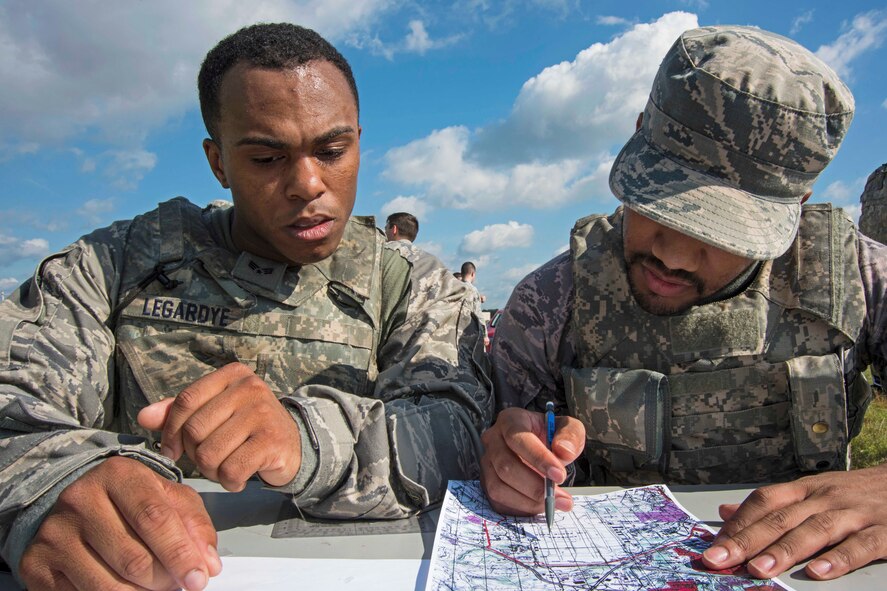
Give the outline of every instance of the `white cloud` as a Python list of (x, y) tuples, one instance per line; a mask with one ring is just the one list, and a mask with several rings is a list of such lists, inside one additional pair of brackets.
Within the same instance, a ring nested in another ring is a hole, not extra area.
[(821, 46), (815, 54), (831, 66), (842, 77), (849, 78), (852, 73), (850, 65), (852, 61), (867, 51), (880, 47), (884, 40), (884, 36), (887, 31), (887, 13), (880, 11), (872, 11), (856, 15), (845, 32), (840, 35), (833, 44)]
[(414, 20), (409, 23), (410, 32), (405, 39), (405, 50), (422, 54), (430, 49), (434, 49), (434, 44), (427, 32), (422, 21), (418, 20)]
[(365, 48), (377, 55), (381, 55), (391, 61), (398, 53), (415, 53), (423, 55), (429, 51), (446, 47), (454, 44), (462, 38), (462, 34), (456, 34), (441, 38), (433, 39), (425, 28), (425, 24), (420, 20), (411, 20), (408, 25), (408, 32), (402, 40), (396, 43), (386, 43), (377, 36), (369, 36), (365, 34), (356, 34), (350, 38), (349, 43), (359, 48)]
[(842, 206), (842, 208), (851, 218), (854, 222), (858, 224), (861, 213), (861, 204), (851, 204)]
[(261, 3), (246, 3), (235, 0), (153, 0), (149, 2), (123, 2), (48, 0), (8, 0), (0, 5), (0, 73), (4, 89), (0, 96), (0, 135), (8, 146), (59, 143), (85, 130), (97, 131), (97, 137), (116, 145), (138, 146), (149, 130), (197, 105), (195, 82), (197, 70), (206, 52), (221, 38), (250, 23), (290, 21), (314, 28), (335, 42), (353, 31), (365, 29), (394, 4), (397, 0), (266, 0)]
[(882, 104), (882, 107), (886, 109), (887, 109), (887, 100), (886, 98)]
[(638, 24), (607, 43), (596, 43), (580, 52), (573, 61), (560, 63), (549, 67), (524, 83), (507, 119), (480, 132), (475, 150), (481, 159), (496, 162), (511, 159), (556, 159), (596, 154), (627, 138), (633, 131), (637, 114), (644, 109), (653, 79), (663, 56), (684, 30), (698, 26), (697, 16), (682, 12), (672, 12), (654, 22)]
[(624, 18), (615, 16), (607, 16), (601, 15), (596, 18), (596, 23), (600, 25), (609, 26), (619, 26), (629, 24), (630, 21)]
[(105, 176), (112, 180), (113, 185), (122, 189), (135, 189), (146, 173), (151, 171), (156, 166), (157, 160), (156, 154), (140, 149), (110, 151), (103, 156), (109, 161), (104, 172)]
[(662, 57), (681, 32), (698, 25), (695, 15), (677, 12), (667, 14), (651, 24), (639, 24), (607, 43), (596, 43), (579, 53), (574, 60), (549, 67), (525, 82), (506, 120), (475, 131), (459, 126), (435, 130), (427, 136), (391, 150), (386, 155), (386, 177), (402, 184), (418, 188), (435, 204), (460, 209), (490, 210), (507, 206), (550, 208), (581, 198), (608, 198), (607, 179), (613, 158), (611, 151), (632, 135), (637, 114), (645, 105), (651, 83)]
[(515, 283), (521, 280), (541, 265), (533, 263), (529, 263), (521, 266), (508, 269), (502, 274), (503, 278)]
[(814, 190), (814, 195), (817, 201), (828, 201), (846, 209), (853, 206), (858, 205), (859, 197), (864, 188), (867, 176), (861, 176), (848, 182), (840, 180), (830, 183), (819, 195)]
[(8, 295), (22, 282), (17, 279), (12, 277), (8, 277), (4, 278), (0, 277), (0, 293)]
[(381, 218), (384, 220), (389, 215), (396, 212), (405, 212), (410, 213), (418, 219), (421, 227), (421, 223), (426, 220), (428, 215), (434, 208), (417, 196), (398, 196), (383, 205), (381, 209)]
[(851, 189), (844, 181), (836, 181), (829, 184), (823, 191), (822, 196), (827, 199), (832, 201), (839, 202), (846, 200), (851, 196)]
[(84, 217), (88, 221), (91, 226), (96, 226), (102, 223), (104, 215), (114, 210), (114, 200), (110, 198), (108, 199), (91, 199), (86, 201), (81, 207), (77, 209), (77, 214)]
[(409, 23), (410, 32), (405, 39), (405, 51), (423, 54), (432, 49), (437, 49), (451, 45), (457, 42), (461, 37), (461, 35), (453, 35), (439, 39), (432, 39), (427, 32), (422, 21), (418, 20), (414, 20)]
[(388, 178), (406, 185), (416, 185), (424, 187), (429, 198), (443, 206), (459, 209), (491, 210), (518, 205), (541, 209), (563, 204), (594, 191), (604, 195), (610, 165), (613, 159), (606, 154), (599, 160), (593, 160), (588, 165), (577, 159), (568, 159), (550, 163), (530, 162), (516, 164), (509, 168), (486, 167), (471, 159), (468, 153), (470, 133), (465, 127), (449, 127), (386, 153), (387, 168), (385, 174)]
[(796, 35), (806, 25), (813, 21), (814, 9), (810, 9), (793, 19), (790, 30), (790, 35)]
[(570, 248), (570, 244), (566, 243), (557, 248), (553, 254), (553, 256), (557, 256), (569, 250)]
[(510, 221), (505, 224), (495, 224), (486, 226), (481, 230), (471, 232), (464, 237), (460, 246), (460, 251), (469, 255), (487, 253), (492, 251), (515, 247), (526, 247), (532, 244), (534, 232), (533, 227), (527, 224), (521, 224), (515, 221)]
[(9, 264), (22, 259), (35, 259), (43, 257), (49, 253), (49, 246), (47, 240), (41, 238), (27, 239), (22, 240), (0, 234), (0, 266)]

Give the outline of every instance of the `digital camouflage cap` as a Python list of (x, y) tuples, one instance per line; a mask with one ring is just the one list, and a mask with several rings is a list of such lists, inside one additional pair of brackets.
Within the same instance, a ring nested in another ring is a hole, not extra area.
[(642, 125), (618, 155), (610, 174), (610, 188), (628, 207), (653, 220), (726, 251), (752, 259), (773, 259), (787, 250), (798, 230), (801, 200), (837, 151), (853, 118), (854, 97), (832, 69), (805, 48), (785, 37), (751, 27), (720, 26), (687, 30), (676, 41), (660, 65), (644, 113)]

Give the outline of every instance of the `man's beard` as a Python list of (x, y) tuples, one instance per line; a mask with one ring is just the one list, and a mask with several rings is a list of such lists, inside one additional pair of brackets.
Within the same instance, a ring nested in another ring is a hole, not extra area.
[[(703, 279), (693, 273), (683, 270), (670, 270), (655, 256), (645, 253), (633, 253), (626, 263), (628, 283), (636, 301), (641, 308), (650, 314), (664, 316), (681, 314), (693, 306), (702, 296), (705, 291), (705, 283)], [(698, 299), (678, 307), (662, 301), (661, 297), (652, 293), (641, 293), (634, 281), (632, 275), (633, 269), (638, 268), (642, 274), (644, 263), (655, 270), (666, 280), (672, 278), (691, 283), (695, 288), (700, 297)]]

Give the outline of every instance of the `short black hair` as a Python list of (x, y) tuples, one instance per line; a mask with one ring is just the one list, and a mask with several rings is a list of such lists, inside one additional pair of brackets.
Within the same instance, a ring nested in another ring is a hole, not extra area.
[(224, 76), (237, 62), (244, 61), (255, 67), (273, 69), (289, 69), (314, 60), (326, 60), (342, 72), (351, 89), (359, 114), (359, 103), (358, 92), (351, 68), (346, 59), (327, 41), (313, 30), (289, 23), (261, 23), (245, 27), (221, 40), (205, 57), (198, 75), (198, 84), (200, 108), (207, 131), (213, 141), (218, 142), (217, 124), (220, 116), (219, 93)]
[(467, 261), (462, 264), (461, 268), (461, 272), (462, 276), (469, 275), (476, 272), (476, 268), (473, 262)]
[(398, 236), (414, 242), (419, 230), (419, 223), (416, 217), (409, 213), (405, 212), (397, 212), (388, 216), (386, 223), (386, 228), (396, 226), (398, 230)]

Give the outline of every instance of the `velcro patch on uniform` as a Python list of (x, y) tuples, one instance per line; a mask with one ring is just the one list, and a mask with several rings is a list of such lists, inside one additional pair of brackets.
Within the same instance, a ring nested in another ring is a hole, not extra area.
[(188, 301), (172, 297), (162, 297), (151, 296), (144, 298), (138, 298), (128, 305), (122, 314), (127, 317), (142, 318), (148, 320), (160, 320), (190, 325), (211, 326), (222, 328), (226, 327), (242, 316), (242, 309), (225, 306)]
[(673, 351), (678, 354), (686, 353), (709, 354), (716, 352), (754, 352), (760, 347), (763, 341), (757, 315), (754, 310), (735, 310), (716, 314), (704, 315), (697, 314), (672, 318), (670, 322), (671, 343)]

